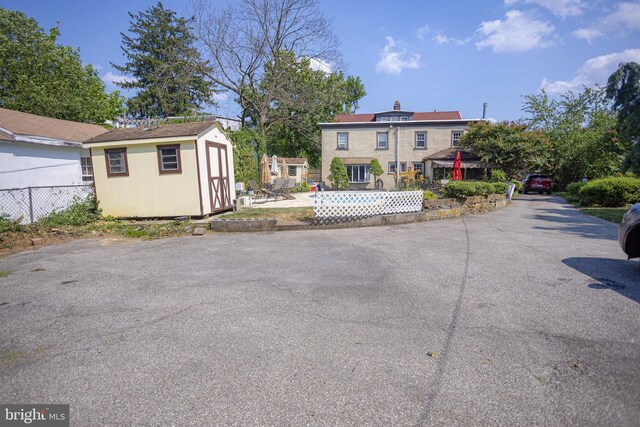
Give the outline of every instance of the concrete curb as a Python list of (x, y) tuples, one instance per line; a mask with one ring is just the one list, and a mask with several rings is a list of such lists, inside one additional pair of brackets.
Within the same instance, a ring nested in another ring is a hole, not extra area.
[(264, 218), (214, 219), (209, 222), (211, 230), (221, 232), (283, 231), (333, 229), (379, 226), (396, 225), (461, 217), (466, 215), (490, 212), (506, 207), (510, 202), (506, 197), (493, 195), (486, 197), (477, 197), (465, 199), (445, 199), (439, 203), (439, 207), (412, 213), (381, 215), (361, 218), (327, 218), (313, 224), (278, 224), (275, 218)]

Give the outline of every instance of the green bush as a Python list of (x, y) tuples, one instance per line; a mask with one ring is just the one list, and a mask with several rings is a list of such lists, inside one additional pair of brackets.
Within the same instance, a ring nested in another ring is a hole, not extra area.
[(5, 214), (0, 214), (0, 233), (13, 232), (17, 232), (22, 230), (22, 228), (18, 221), (14, 221), (10, 219), (9, 215)]
[(619, 207), (640, 202), (640, 179), (627, 177), (611, 177), (609, 178), (597, 179), (588, 182), (579, 189), (578, 194), (581, 205), (586, 206)]
[(522, 188), (522, 183), (520, 181), (515, 181), (510, 181), (510, 183), (513, 183), (516, 187), (515, 186), (515, 191), (520, 191)]
[(438, 198), (437, 194), (429, 190), (424, 190), (423, 193), (423, 200), (427, 200), (436, 199)]
[(490, 178), (490, 182), (502, 182), (502, 183), (506, 182), (506, 174), (503, 170), (499, 169), (495, 169), (491, 170)]
[(493, 182), (492, 184), (495, 190), (495, 194), (501, 194), (506, 195), (507, 189), (508, 191), (509, 186), (510, 185), (505, 182)]
[(97, 199), (93, 196), (90, 196), (85, 199), (75, 198), (73, 204), (65, 210), (53, 212), (46, 216), (38, 220), (38, 224), (48, 226), (79, 226), (88, 224), (97, 221), (101, 216), (101, 211), (98, 207)]
[(309, 183), (305, 181), (301, 182), (295, 190), (295, 191), (300, 192), (307, 192), (311, 191), (311, 187)]
[[(484, 196), (497, 193), (496, 183), (492, 183), (476, 181), (449, 181), (443, 188), (442, 192), (444, 197), (449, 198), (457, 198), (477, 196)], [(500, 187), (505, 186), (505, 193), (507, 184), (503, 183), (497, 183)]]
[(574, 182), (567, 185), (566, 189), (569, 193), (573, 195), (578, 196), (580, 188), (581, 189), (585, 184), (586, 186), (586, 182), (578, 181), (579, 182)]

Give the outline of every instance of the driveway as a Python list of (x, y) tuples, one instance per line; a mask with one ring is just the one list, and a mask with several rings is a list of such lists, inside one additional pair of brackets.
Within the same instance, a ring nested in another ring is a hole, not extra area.
[(84, 240), (1, 258), (0, 267), (12, 273), (0, 281), (0, 403), (70, 403), (72, 425), (363, 425), (636, 425), (640, 416), (640, 270), (637, 261), (626, 261), (617, 244), (615, 225), (581, 214), (556, 197), (534, 195), (519, 197), (509, 207), (490, 214), (392, 227), (249, 234), (222, 234), (151, 241), (121, 240)]

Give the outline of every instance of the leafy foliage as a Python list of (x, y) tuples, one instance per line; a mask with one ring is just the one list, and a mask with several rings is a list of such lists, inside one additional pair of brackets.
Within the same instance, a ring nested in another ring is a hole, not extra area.
[(634, 146), (627, 155), (622, 168), (640, 175), (640, 64), (633, 62), (629, 63), (621, 63), (618, 69), (609, 77), (606, 92), (607, 97), (613, 101), (613, 108), (617, 113), (617, 129), (621, 138)]
[(548, 168), (550, 145), (548, 137), (541, 132), (528, 130), (526, 125), (505, 122), (494, 124), (486, 122), (478, 122), (471, 125), (462, 138), (460, 144), (461, 148), (477, 153), (484, 162), (494, 163), (499, 165), (509, 179), (520, 177), (530, 170), (543, 169)]
[(630, 147), (618, 138), (615, 129), (615, 117), (606, 99), (604, 89), (600, 87), (586, 88), (579, 95), (569, 92), (556, 99), (551, 99), (543, 90), (540, 94), (526, 96), (524, 110), (529, 116), (525, 121), (530, 128), (537, 129), (548, 137), (551, 143), (548, 153), (548, 167), (545, 171), (552, 175), (555, 183), (562, 189), (568, 184), (586, 177), (593, 179), (609, 176), (619, 171), (625, 154)]
[(348, 184), (348, 177), (346, 168), (342, 160), (338, 157), (333, 157), (330, 167), (330, 174), (328, 177), (334, 189), (338, 189), (345, 188)]
[(627, 177), (611, 177), (590, 181), (583, 186), (578, 192), (580, 199), (580, 203), (584, 206), (592, 206), (615, 207), (623, 206), (640, 202), (640, 179)]
[(496, 193), (496, 187), (491, 183), (475, 181), (449, 181), (442, 189), (443, 196), (447, 198), (459, 198), (477, 196), (487, 195)]
[(429, 190), (424, 190), (423, 193), (423, 200), (427, 200), (438, 199), (438, 195), (435, 193)]
[(117, 91), (110, 94), (105, 93), (105, 87), (96, 70), (90, 65), (83, 66), (78, 50), (56, 43), (59, 32), (57, 27), (51, 28), (47, 34), (34, 19), (27, 17), (24, 13), (0, 8), (0, 107), (50, 117), (88, 123), (102, 124), (107, 120), (116, 118), (121, 112), (124, 100)]
[(305, 58), (298, 59), (292, 51), (282, 51), (279, 56), (279, 62), (265, 65), (265, 74), (256, 95), (265, 101), (272, 99), (266, 111), (247, 109), (254, 123), (262, 123), (262, 128), (258, 127), (257, 132), (264, 132), (267, 151), (285, 157), (306, 157), (311, 167), (319, 167), (321, 152), (321, 135), (319, 123), (331, 121), (334, 115), (350, 111), (352, 107), (365, 93), (359, 78), (345, 77), (342, 72), (327, 73), (322, 70), (312, 68), (310, 60)]
[(302, 192), (307, 192), (311, 191), (311, 186), (308, 182), (304, 181), (300, 183), (297, 188), (297, 191)]
[(65, 226), (63, 225), (80, 226), (85, 225), (97, 221), (101, 216), (101, 210), (99, 209), (97, 200), (95, 196), (90, 196), (83, 200), (78, 198), (77, 198), (71, 206), (64, 210), (57, 212), (53, 212), (38, 221), (38, 225), (53, 226)]
[(566, 187), (567, 192), (575, 196), (579, 195), (579, 191), (585, 184), (586, 186), (586, 182), (581, 181), (577, 181), (569, 184)]
[(14, 232), (18, 232), (22, 230), (22, 226), (16, 221), (11, 220), (7, 214), (0, 214), (0, 233)]
[(374, 176), (376, 180), (380, 176), (384, 174), (384, 171), (380, 163), (377, 158), (373, 158), (370, 163), (370, 174)]
[(256, 140), (256, 135), (254, 131), (246, 129), (248, 130), (238, 130), (230, 133), (230, 137), (234, 144), (234, 149), (233, 151), (234, 159), (235, 182), (246, 182), (251, 179), (258, 179), (258, 164), (255, 155), (255, 151), (254, 144)]
[(135, 14), (129, 13), (130, 19), (129, 35), (122, 33), (122, 50), (128, 61), (122, 66), (112, 64), (117, 70), (132, 77), (117, 84), (125, 89), (137, 89), (137, 94), (127, 101), (128, 113), (135, 118), (154, 117), (164, 117), (178, 115), (200, 109), (200, 104), (210, 102), (213, 91), (211, 83), (205, 80), (204, 74), (211, 71), (194, 46), (195, 39), (191, 32), (192, 21), (178, 16), (159, 2), (143, 12)]
[(506, 174), (503, 170), (499, 169), (492, 169), (490, 175), (490, 181), (495, 183), (496, 182), (505, 182), (506, 180)]

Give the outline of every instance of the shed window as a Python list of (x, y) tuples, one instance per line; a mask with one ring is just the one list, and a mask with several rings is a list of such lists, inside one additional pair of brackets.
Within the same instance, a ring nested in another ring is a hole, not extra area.
[(107, 171), (107, 176), (127, 176), (129, 175), (127, 159), (127, 153), (126, 148), (118, 148), (114, 149), (105, 149), (105, 156)]
[(181, 168), (180, 145), (158, 145), (157, 148), (159, 166), (159, 170), (161, 174), (175, 173), (181, 173)]
[(82, 177), (82, 181), (85, 182), (93, 182), (93, 174), (92, 161), (91, 157), (87, 156), (81, 156), (80, 160), (81, 160)]
[(295, 166), (288, 166), (288, 172), (289, 176), (294, 177), (297, 175), (297, 167)]

